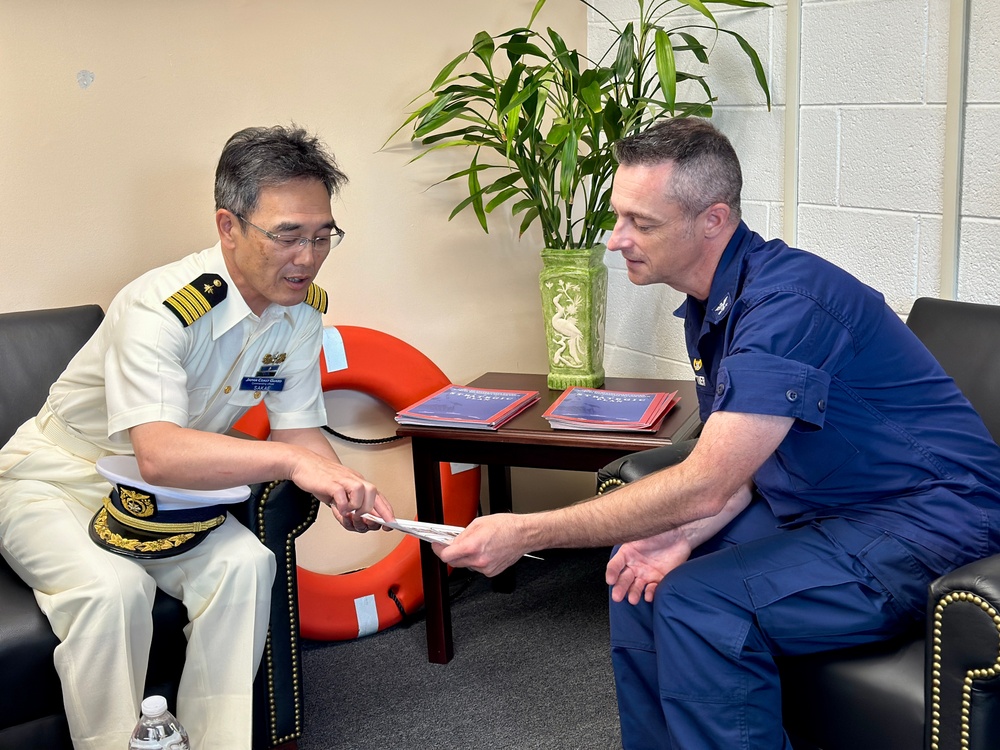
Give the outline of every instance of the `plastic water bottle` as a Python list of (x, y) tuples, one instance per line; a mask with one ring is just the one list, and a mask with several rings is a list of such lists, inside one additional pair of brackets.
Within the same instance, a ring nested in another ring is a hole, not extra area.
[(163, 696), (153, 695), (143, 700), (141, 705), (142, 715), (132, 734), (129, 745), (129, 750), (191, 750), (187, 733), (175, 717), (167, 709), (167, 701)]

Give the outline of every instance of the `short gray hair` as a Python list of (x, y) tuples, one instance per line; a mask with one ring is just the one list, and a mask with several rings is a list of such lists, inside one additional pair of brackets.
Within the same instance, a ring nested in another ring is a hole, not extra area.
[(299, 179), (314, 179), (322, 182), (331, 198), (348, 182), (347, 177), (338, 167), (333, 155), (318, 138), (294, 126), (250, 127), (236, 133), (226, 142), (216, 170), (215, 191), (216, 210), (225, 209), (241, 217), (248, 217), (257, 207), (262, 187), (271, 187)]
[(671, 194), (666, 197), (680, 205), (686, 217), (693, 218), (713, 204), (722, 203), (730, 208), (731, 218), (738, 220), (741, 214), (742, 173), (738, 157), (728, 138), (706, 120), (697, 118), (671, 118), (657, 123), (643, 131), (620, 140), (614, 146), (614, 154), (620, 165), (631, 166), (637, 165), (650, 166), (671, 162), (674, 166), (669, 187)]

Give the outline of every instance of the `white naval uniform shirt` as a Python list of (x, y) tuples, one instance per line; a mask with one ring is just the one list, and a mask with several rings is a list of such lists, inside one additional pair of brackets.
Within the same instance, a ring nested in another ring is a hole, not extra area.
[[(219, 244), (147, 273), (126, 286), (115, 296), (98, 331), (73, 359), (52, 388), (46, 404), (66, 430), (111, 453), (131, 453), (128, 428), (158, 420), (208, 432), (225, 433), (249, 408), (264, 401), (272, 429), (313, 428), (327, 423), (318, 362), (322, 338), (322, 319), (319, 311), (303, 303), (293, 307), (269, 306), (259, 318), (249, 309), (227, 271)], [(226, 298), (186, 328), (164, 303), (167, 298), (205, 273), (217, 274), (228, 286)], [(258, 376), (267, 359), (267, 373), (281, 390), (257, 390), (243, 379)]]

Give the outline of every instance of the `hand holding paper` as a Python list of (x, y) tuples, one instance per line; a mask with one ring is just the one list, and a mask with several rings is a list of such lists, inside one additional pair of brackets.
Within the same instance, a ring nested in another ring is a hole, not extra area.
[[(447, 545), (465, 529), (464, 527), (398, 519), (392, 522), (388, 522), (371, 513), (364, 513), (363, 517), (387, 527), (416, 537), (430, 543), (439, 543)], [(524, 557), (540, 560), (543, 558), (525, 553)]]

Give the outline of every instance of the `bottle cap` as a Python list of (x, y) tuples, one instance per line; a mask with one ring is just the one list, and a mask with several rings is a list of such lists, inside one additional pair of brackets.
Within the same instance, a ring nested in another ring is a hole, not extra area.
[(142, 714), (150, 718), (157, 717), (167, 712), (167, 702), (164, 696), (156, 695), (151, 695), (143, 700), (141, 706)]

